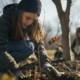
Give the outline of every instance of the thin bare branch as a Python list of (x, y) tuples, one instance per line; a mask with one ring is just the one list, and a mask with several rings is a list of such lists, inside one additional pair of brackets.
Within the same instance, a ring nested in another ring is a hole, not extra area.
[(64, 14), (62, 13), (64, 13), (62, 9), (61, 2), (60, 0), (51, 0), (55, 3), (59, 17), (61, 19), (62, 16), (60, 16)]
[(50, 29), (50, 28), (49, 26), (49, 30), (46, 34), (44, 40), (45, 40), (50, 31), (54, 28), (54, 27)]
[(74, 5), (77, 0), (72, 0), (71, 5), (71, 6)]
[[(67, 6), (65, 14), (66, 24), (68, 24), (69, 20), (70, 11), (71, 1), (72, 0), (68, 0), (67, 2)], [(67, 23), (67, 21), (68, 21), (68, 22)]]

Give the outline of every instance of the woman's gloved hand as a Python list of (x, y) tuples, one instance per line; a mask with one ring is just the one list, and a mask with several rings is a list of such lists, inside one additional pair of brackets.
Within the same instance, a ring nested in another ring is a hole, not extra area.
[(14, 75), (17, 77), (17, 80), (28, 80), (27, 76), (26, 78), (25, 75), (21, 72), (23, 71), (19, 70), (17, 71), (16, 71)]
[(49, 75), (52, 77), (61, 77), (62, 75), (63, 73), (64, 75), (64, 72), (60, 72), (57, 70), (51, 65), (47, 62), (43, 65), (43, 68), (48, 74)]
[(17, 70), (19, 71), (16, 71), (14, 75), (19, 79), (17, 80), (27, 80), (27, 79), (24, 74), (23, 74), (21, 70)]

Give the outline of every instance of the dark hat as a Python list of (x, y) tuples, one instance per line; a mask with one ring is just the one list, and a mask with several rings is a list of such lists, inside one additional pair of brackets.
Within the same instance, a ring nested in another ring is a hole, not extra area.
[(21, 0), (19, 3), (17, 8), (21, 10), (29, 12), (35, 13), (39, 14), (37, 15), (40, 16), (41, 10), (41, 4), (40, 0)]

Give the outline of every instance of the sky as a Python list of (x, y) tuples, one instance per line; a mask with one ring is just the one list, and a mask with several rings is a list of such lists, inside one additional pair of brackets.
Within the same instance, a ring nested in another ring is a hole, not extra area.
[[(53, 0), (41, 0), (42, 4), (42, 10), (40, 18), (42, 24), (44, 25), (44, 23), (49, 23), (50, 26), (52, 30), (49, 32), (48, 36), (50, 37), (51, 35), (51, 37), (56, 35), (58, 33), (59, 34), (60, 33), (61, 35), (61, 31), (58, 32), (58, 24), (59, 26), (58, 20), (58, 16), (57, 11), (55, 5), (52, 1)], [(76, 31), (76, 28), (80, 26), (80, 13), (79, 15), (80, 11), (80, 0), (75, 0), (75, 2), (73, 2), (71, 7), (70, 14), (70, 21), (72, 21), (72, 25), (70, 27), (70, 31), (73, 35)], [(63, 10), (64, 12), (66, 8), (66, 4), (67, 0), (61, 0)], [(49, 28), (48, 26), (47, 29)]]
[[(51, 30), (48, 34), (49, 38), (51, 36), (52, 37), (56, 35), (57, 33), (60, 34), (61, 34), (61, 30), (59, 22), (59, 20), (56, 8), (55, 4), (51, 1), (53, 0), (41, 0), (42, 5), (42, 9), (40, 17), (39, 17), (41, 22), (43, 26), (46, 24), (46, 26), (44, 27), (46, 31), (47, 33), (49, 29)], [(70, 32), (74, 34), (76, 30), (77, 29), (75, 28), (80, 26), (80, 13), (79, 15), (80, 11), (80, 0), (74, 0), (76, 1), (72, 4), (70, 12), (70, 22), (72, 22), (72, 25), (70, 27)], [(17, 1), (17, 3), (21, 0), (8, 0), (4, 1), (5, 0), (0, 0), (0, 4), (1, 2), (0, 7), (0, 14), (2, 14), (1, 11), (2, 13), (2, 8), (6, 5), (10, 3), (13, 3), (13, 1), (16, 2)], [(64, 12), (66, 8), (66, 4), (67, 0), (61, 0), (63, 10)]]

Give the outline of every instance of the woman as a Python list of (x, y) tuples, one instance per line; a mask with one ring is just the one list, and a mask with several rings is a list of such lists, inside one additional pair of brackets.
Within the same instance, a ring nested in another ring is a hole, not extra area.
[(76, 60), (80, 60), (80, 26), (78, 29), (77, 27), (76, 34), (76, 38), (73, 42), (71, 46), (72, 51), (74, 54)]
[(17, 63), (27, 58), (28, 58), (34, 51), (36, 55), (39, 60), (38, 55), (39, 53), (40, 57), (39, 55), (40, 58), (41, 66), (46, 70), (49, 72), (52, 70), (47, 70), (47, 68), (53, 68), (53, 74), (57, 76), (61, 76), (61, 75), (55, 68), (51, 66), (49, 62), (50, 62), (47, 57), (47, 55), (46, 51), (44, 47), (43, 41), (42, 41), (44, 37), (44, 31), (41, 25), (38, 20), (39, 15), (40, 17), (41, 8), (41, 4), (40, 0), (20, 0), (22, 1), (18, 4), (14, 4), (8, 5), (3, 9), (3, 14), (0, 18), (0, 63), (5, 70), (9, 69), (15, 76), (20, 77), (24, 77), (23, 73), (19, 69)]

